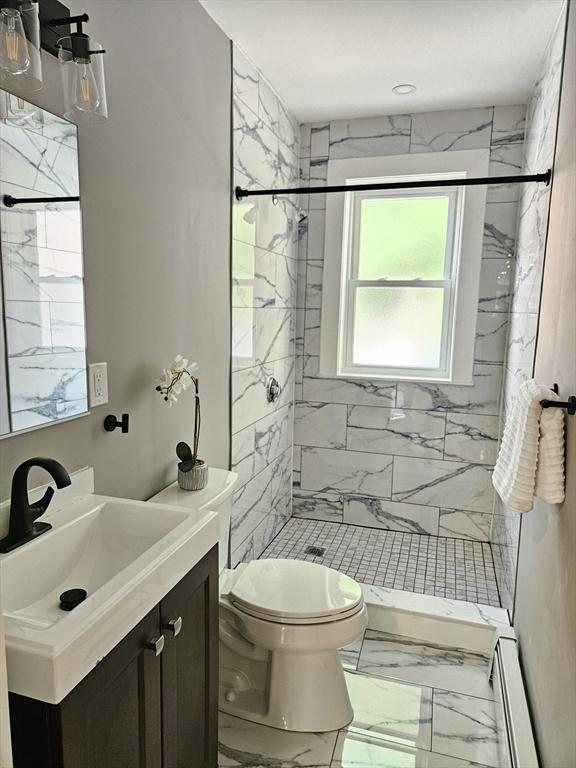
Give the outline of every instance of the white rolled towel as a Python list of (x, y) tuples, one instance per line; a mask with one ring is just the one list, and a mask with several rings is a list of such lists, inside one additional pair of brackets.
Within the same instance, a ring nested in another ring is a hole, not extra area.
[(540, 403), (542, 399), (558, 400), (559, 396), (547, 387), (529, 379), (520, 385), (505, 426), (500, 449), (492, 480), (495, 488), (502, 500), (510, 509), (520, 512), (532, 510), (534, 493), (549, 503), (560, 503), (564, 498), (564, 412), (560, 409), (543, 409)]

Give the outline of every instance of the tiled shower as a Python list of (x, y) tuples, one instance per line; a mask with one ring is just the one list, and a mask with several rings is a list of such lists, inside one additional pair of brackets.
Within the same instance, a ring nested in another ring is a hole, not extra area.
[[(320, 335), (326, 196), (319, 194), (290, 198), (248, 198), (234, 205), (233, 262), (233, 341), (232, 466), (242, 477), (236, 497), (232, 528), (232, 564), (255, 557), (287, 555), (292, 541), (304, 557), (306, 540), (360, 541), (366, 528), (382, 539), (381, 552), (398, 552), (403, 573), (378, 558), (378, 564), (354, 561), (358, 579), (367, 568), (368, 582), (477, 601), (512, 605), (520, 518), (500, 505), (490, 482), (505, 408), (520, 380), (531, 376), (545, 239), (549, 189), (532, 185), (490, 185), (487, 194), (472, 385), (334, 379), (319, 376)], [(529, 105), (520, 104), (305, 124), (299, 126), (254, 67), (234, 48), (234, 183), (246, 187), (325, 186), (329, 160), (479, 149), (490, 150), (490, 176), (538, 172), (550, 166), (556, 127), (561, 27), (551, 42)], [(444, 572), (433, 589), (430, 573), (418, 569), (420, 550), (435, 563), (438, 551), (456, 575), (469, 569), (475, 580), (468, 591), (465, 580), (446, 586)], [(263, 387), (272, 374), (284, 388), (278, 403), (266, 403)], [(428, 537), (436, 537), (432, 555), (428, 553)], [(334, 524), (351, 526), (339, 535)], [(337, 555), (328, 549), (324, 563)]]

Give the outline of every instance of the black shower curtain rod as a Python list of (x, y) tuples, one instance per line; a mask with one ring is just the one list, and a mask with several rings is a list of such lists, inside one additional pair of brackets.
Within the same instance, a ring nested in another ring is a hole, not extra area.
[(550, 168), (544, 173), (525, 175), (515, 175), (492, 177), (448, 179), (414, 181), (402, 182), (391, 182), (376, 184), (353, 184), (347, 185), (269, 189), (264, 190), (258, 189), (248, 190), (237, 186), (235, 191), (237, 201), (250, 196), (273, 196), (295, 194), (313, 194), (343, 192), (404, 189), (486, 185), (537, 182), (544, 182), (547, 186), (551, 181), (552, 172)]

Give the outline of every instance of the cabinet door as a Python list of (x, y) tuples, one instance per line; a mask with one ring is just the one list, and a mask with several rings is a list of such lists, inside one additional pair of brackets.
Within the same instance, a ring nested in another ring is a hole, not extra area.
[(59, 707), (61, 724), (63, 768), (158, 768), (161, 764), (161, 658), (148, 644), (159, 637), (159, 607), (155, 607), (97, 666), (64, 700)]
[(162, 656), (163, 750), (163, 768), (217, 768), (218, 644), (218, 552), (215, 546), (196, 567), (179, 582), (160, 604), (162, 628), (165, 639), (165, 648)]

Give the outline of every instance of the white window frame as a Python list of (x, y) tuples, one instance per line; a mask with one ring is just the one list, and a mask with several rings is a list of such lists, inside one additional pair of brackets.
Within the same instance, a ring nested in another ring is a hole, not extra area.
[[(445, 356), (438, 369), (381, 368), (353, 365), (346, 355), (351, 349), (353, 307), (350, 302), (351, 244), (355, 242), (353, 227), (358, 226), (359, 216), (352, 216), (353, 209), (370, 196), (382, 197), (386, 192), (336, 194), (327, 196), (320, 353), (320, 375), (331, 378), (430, 381), (466, 385), (473, 384), (474, 351), (486, 196), (486, 186), (457, 187), (434, 188), (435, 194), (455, 195), (454, 218), (450, 221), (451, 245), (452, 290), (447, 291), (443, 328)], [(457, 151), (371, 158), (359, 158), (329, 161), (327, 185), (341, 185), (395, 180), (460, 178), (488, 175), (489, 150), (464, 150)], [(390, 191), (390, 196), (421, 196), (423, 189)], [(401, 284), (402, 281), (385, 281), (386, 285)], [(371, 285), (377, 285), (377, 281), (365, 281)], [(422, 283), (430, 286), (430, 280)]]

